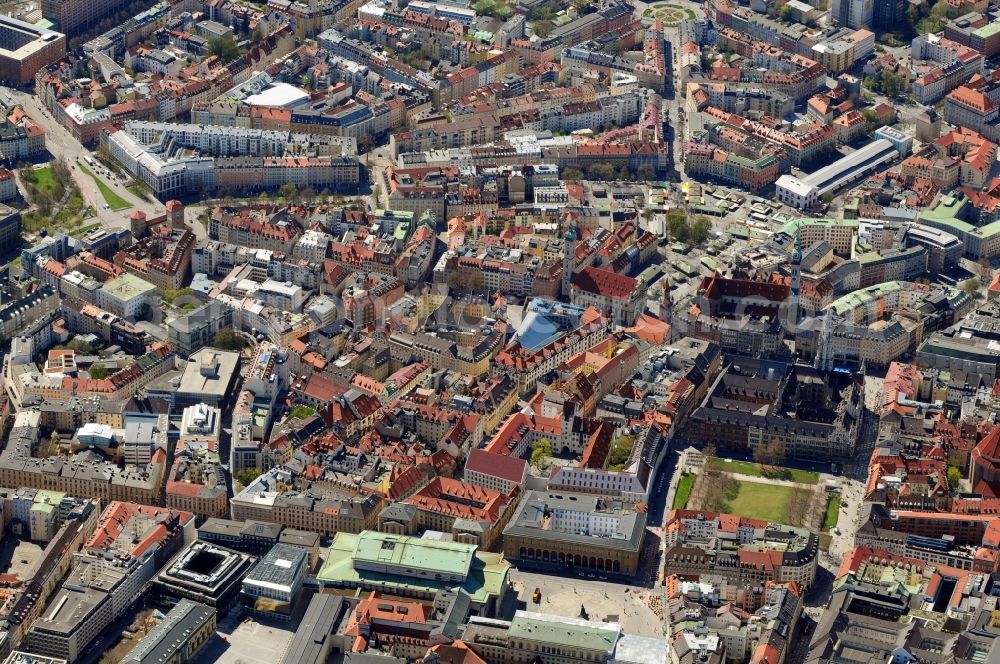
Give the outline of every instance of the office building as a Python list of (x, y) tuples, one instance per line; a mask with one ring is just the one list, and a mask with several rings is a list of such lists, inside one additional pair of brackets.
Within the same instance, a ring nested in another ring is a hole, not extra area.
[(124, 664), (184, 664), (189, 661), (197, 661), (197, 656), (200, 650), (216, 633), (217, 616), (215, 608), (193, 602), (187, 599), (181, 599), (166, 615), (163, 619), (136, 644), (121, 661)]
[(647, 514), (629, 507), (621, 501), (606, 499), (590, 495), (561, 492), (528, 491), (502, 534), (505, 559), (516, 562), (519, 566), (566, 571), (584, 570), (610, 574), (633, 575), (638, 569), (644, 540)]
[(302, 590), (303, 582), (308, 570), (308, 555), (303, 549), (280, 543), (274, 546), (257, 564), (249, 574), (243, 579), (241, 593), (243, 604), (254, 616), (285, 622), (291, 621)]
[(492, 550), (513, 510), (513, 504), (520, 489), (512, 489), (506, 494), (469, 483), (446, 477), (436, 477), (403, 501), (386, 507), (379, 515), (379, 531), (411, 535), (428, 530), (452, 533), (456, 541), (476, 544), (485, 550)]
[(0, 19), (0, 81), (7, 85), (22, 86), (31, 83), (39, 70), (57, 61), (65, 55), (67, 47), (65, 34), (47, 29), (3, 15)]
[(67, 660), (61, 658), (57, 658), (20, 651), (13, 651), (3, 660), (3, 664), (67, 664)]
[(153, 581), (152, 589), (164, 602), (174, 602), (184, 598), (214, 607), (221, 613), (226, 613), (238, 599), (242, 580), (250, 571), (257, 559), (247, 554), (230, 550), (220, 546), (197, 540), (186, 547), (172, 559)]
[(887, 3), (894, 0), (833, 0), (830, 13), (831, 18), (836, 25), (855, 29), (872, 27), (874, 6), (883, 2)]
[(40, 4), (42, 16), (54, 22), (59, 30), (69, 35), (76, 35), (87, 27), (97, 25), (104, 16), (118, 11), (128, 6), (127, 0), (113, 0), (109, 2), (104, 2), (100, 0), (43, 0)]
[(664, 559), (666, 567), (671, 573), (693, 579), (703, 576), (726, 578), (734, 582), (760, 584), (770, 581), (781, 583), (795, 583), (805, 589), (814, 581), (819, 553), (819, 541), (816, 535), (805, 529), (769, 523), (763, 520), (742, 518), (732, 515), (692, 510), (671, 510), (664, 527), (665, 554)]
[(61, 657), (72, 663), (84, 656), (92, 643), (115, 621), (127, 613), (145, 591), (147, 584), (158, 567), (193, 534), (193, 514), (128, 503), (112, 502), (102, 515), (96, 530), (86, 544), (74, 567), (43, 613), (32, 624), (25, 639), (26, 649), (53, 657)]
[[(769, 367), (766, 378), (757, 375), (763, 365), (741, 357), (740, 367), (730, 367), (711, 388), (700, 406), (692, 414), (690, 422), (692, 440), (700, 444), (712, 443), (721, 449), (749, 455), (765, 441), (781, 441), (786, 458), (808, 461), (838, 461), (853, 455), (858, 440), (864, 392), (853, 381), (839, 382), (827, 381), (811, 366), (798, 364), (781, 370)], [(811, 406), (820, 400), (828, 404), (829, 410), (818, 416)], [(779, 401), (784, 405), (780, 411), (770, 405)]]
[(569, 299), (575, 306), (586, 308), (592, 306), (603, 313), (615, 324), (628, 327), (633, 324), (644, 307), (644, 294), (643, 283), (636, 279), (607, 269), (592, 267), (587, 267), (573, 274), (570, 282)]
[(201, 348), (211, 345), (215, 335), (222, 329), (233, 327), (234, 321), (233, 309), (216, 300), (212, 300), (190, 312), (168, 318), (166, 324), (169, 342), (176, 348), (179, 357), (186, 359)]
[(126, 273), (103, 285), (97, 293), (97, 305), (103, 309), (127, 319), (135, 319), (140, 317), (157, 304), (156, 291), (156, 286), (133, 275)]
[[(577, 664), (581, 662), (612, 662), (616, 664), (637, 664), (670, 661), (671, 648), (663, 638), (639, 637), (624, 633), (621, 626), (617, 623), (518, 610), (511, 621), (470, 619), (462, 635), (462, 644), (486, 662), (501, 664), (515, 664), (519, 662), (533, 662), (541, 664)], [(690, 661), (714, 662), (716, 660), (699, 660), (695, 659)]]
[(908, 4), (905, 0), (878, 0), (873, 2), (872, 27), (881, 30), (891, 31), (899, 26), (900, 23), (906, 19), (905, 11)]
[[(5, 205), (0, 205), (0, 253), (4, 253), (18, 248), (21, 244), (21, 238), (22, 220), (20, 211)], [(13, 173), (10, 173), (10, 178), (5, 177), (4, 169), (0, 169), (0, 188), (7, 182), (14, 182)], [(14, 194), (11, 198), (16, 197), (16, 182), (14, 188)], [(0, 200), (9, 200), (9, 198), (0, 198)]]
[(233, 388), (239, 375), (240, 353), (209, 348), (204, 348), (190, 356), (184, 367), (174, 398), (174, 406), (178, 408), (201, 403), (220, 409), (233, 395)]

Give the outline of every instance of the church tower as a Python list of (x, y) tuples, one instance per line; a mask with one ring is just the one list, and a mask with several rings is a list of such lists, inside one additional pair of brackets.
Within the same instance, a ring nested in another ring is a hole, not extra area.
[(790, 306), (789, 319), (793, 333), (799, 322), (800, 310), (801, 274), (801, 263), (803, 255), (802, 251), (800, 229), (800, 225), (796, 225), (795, 246), (791, 259), (791, 279)]
[(814, 366), (818, 371), (828, 372), (832, 370), (834, 366), (834, 342), (833, 337), (835, 325), (835, 313), (831, 308), (827, 308), (824, 313), (822, 326), (816, 349), (814, 361)]
[(579, 230), (575, 222), (571, 222), (567, 229), (564, 245), (564, 261), (562, 277), (562, 296), (568, 301), (570, 297), (570, 282), (574, 272), (576, 261), (575, 262), (576, 247), (579, 236)]
[(663, 288), (663, 296), (660, 303), (659, 312), (659, 319), (673, 327), (672, 313), (673, 307), (672, 295), (668, 279), (665, 275), (662, 280)]

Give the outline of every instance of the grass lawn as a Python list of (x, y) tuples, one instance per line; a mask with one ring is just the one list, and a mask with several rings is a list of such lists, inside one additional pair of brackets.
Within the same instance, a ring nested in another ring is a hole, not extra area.
[(299, 405), (292, 409), (290, 413), (290, 417), (294, 418), (305, 419), (315, 414), (315, 409), (309, 406)]
[(620, 471), (624, 470), (625, 465), (629, 458), (633, 445), (633, 438), (630, 436), (622, 436), (612, 441), (609, 454), (608, 467), (608, 471)]
[(728, 512), (736, 515), (781, 523), (789, 523), (789, 506), (794, 488), (785, 486), (753, 482), (738, 482), (739, 488), (738, 493), (734, 499), (728, 501)]
[(38, 189), (48, 192), (52, 192), (56, 186), (56, 179), (52, 168), (48, 166), (31, 171), (34, 173), (37, 183)]
[(192, 294), (191, 288), (184, 287), (179, 289), (164, 289), (162, 299), (169, 304), (172, 304), (174, 300), (180, 297), (185, 297)]
[(834, 528), (837, 524), (839, 517), (839, 511), (842, 499), (840, 493), (833, 493), (827, 505), (827, 508), (823, 526), (824, 531)]
[(137, 185), (130, 185), (125, 187), (130, 193), (143, 200), (150, 200), (148, 195), (146, 191), (141, 186)]
[(708, 467), (722, 471), (769, 479), (778, 479), (807, 484), (817, 484), (819, 480), (819, 473), (815, 472), (782, 467), (774, 469), (769, 468), (765, 469), (758, 463), (737, 460), (729, 461), (713, 457), (708, 460)]
[(92, 178), (100, 191), (106, 202), (112, 210), (118, 211), (130, 208), (133, 205), (117, 194), (109, 187), (88, 168), (84, 164), (79, 163), (80, 170)]
[(672, 509), (684, 509), (686, 506), (695, 481), (696, 476), (692, 474), (684, 473), (679, 480), (674, 497), (672, 505)]

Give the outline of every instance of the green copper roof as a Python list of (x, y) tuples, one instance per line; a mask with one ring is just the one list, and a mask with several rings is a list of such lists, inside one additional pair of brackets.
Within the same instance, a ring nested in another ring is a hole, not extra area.
[[(501, 595), (511, 566), (497, 553), (479, 551), (475, 545), (469, 545), (365, 531), (362, 535), (342, 532), (336, 534), (325, 563), (317, 575), (318, 580), (330, 586), (345, 588), (377, 587), (396, 594), (433, 596), (439, 589), (465, 593), (473, 602), (483, 604), (490, 599)], [(372, 547), (383, 537), (411, 540), (404, 558), (426, 569), (436, 565), (442, 570), (459, 562), (458, 553), (444, 550), (449, 546), (471, 549), (472, 562), (464, 582), (452, 582), (354, 568), (354, 555), (357, 550), (367, 556), (378, 555)]]
[(508, 630), (508, 638), (512, 640), (540, 642), (551, 645), (610, 653), (614, 649), (621, 632), (620, 627), (614, 623), (605, 623), (523, 611), (518, 611)]
[(436, 540), (426, 540), (418, 538), (371, 531), (365, 531), (358, 535), (353, 554), (354, 559), (414, 569), (423, 569), (444, 574), (465, 574), (477, 547), (476, 545)]

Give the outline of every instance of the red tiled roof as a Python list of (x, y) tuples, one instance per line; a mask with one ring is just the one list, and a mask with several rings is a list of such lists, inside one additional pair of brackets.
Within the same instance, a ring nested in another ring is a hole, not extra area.
[(619, 298), (628, 298), (635, 290), (639, 283), (636, 279), (601, 268), (587, 267), (573, 276), (571, 284), (582, 290), (604, 296)]
[(470, 451), (465, 466), (466, 470), (481, 473), (517, 483), (524, 480), (527, 464), (523, 459), (505, 455), (501, 455), (488, 452), (486, 450), (477, 448)]
[[(497, 491), (481, 487), (458, 480), (438, 476), (404, 501), (420, 509), (454, 516), (460, 518), (493, 523), (498, 520), (509, 502), (509, 497)], [(513, 492), (519, 491), (519, 487), (514, 487)]]
[(174, 481), (172, 480), (167, 483), (166, 491), (168, 495), (174, 495), (190, 497), (197, 497), (203, 488), (203, 485), (195, 483), (180, 481)]

